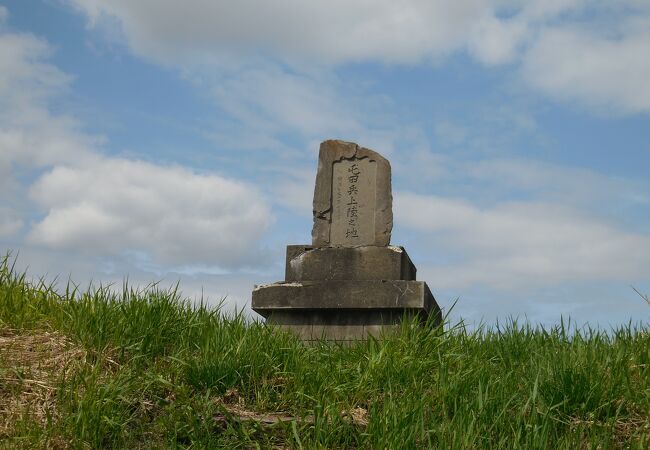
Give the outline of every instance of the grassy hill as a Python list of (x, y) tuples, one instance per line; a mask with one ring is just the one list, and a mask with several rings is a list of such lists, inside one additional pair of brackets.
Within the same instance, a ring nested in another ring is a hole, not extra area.
[(142, 290), (97, 288), (82, 292), (69, 286), (59, 292), (41, 282), (31, 282), (11, 268), (9, 257), (0, 262), (0, 448), (158, 448), (179, 447), (214, 448), (526, 448), (650, 448), (650, 335), (648, 326), (625, 327), (605, 333), (591, 330), (570, 333), (563, 326), (546, 330), (511, 323), (505, 328), (468, 332), (461, 326), (438, 329), (405, 325), (401, 332), (380, 342), (372, 340), (349, 348), (325, 343), (306, 347), (294, 338), (238, 316), (225, 316), (215, 309), (191, 306), (176, 292), (152, 286)]

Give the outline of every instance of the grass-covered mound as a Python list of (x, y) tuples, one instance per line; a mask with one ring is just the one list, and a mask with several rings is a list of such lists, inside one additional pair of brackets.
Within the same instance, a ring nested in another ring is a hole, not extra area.
[(648, 448), (650, 444), (650, 335), (647, 327), (627, 327), (605, 333), (595, 331), (569, 332), (561, 327), (545, 330), (511, 323), (507, 328), (467, 332), (461, 327), (449, 327), (445, 332), (431, 327), (404, 326), (402, 332), (381, 342), (372, 340), (349, 348), (325, 343), (306, 347), (294, 338), (238, 316), (226, 317), (216, 310), (183, 302), (175, 290), (91, 289), (85, 292), (70, 288), (59, 292), (41, 282), (32, 283), (11, 269), (9, 257), (0, 263), (0, 445), (12, 448), (78, 447), (145, 448), (191, 447), (198, 448), (510, 448)]

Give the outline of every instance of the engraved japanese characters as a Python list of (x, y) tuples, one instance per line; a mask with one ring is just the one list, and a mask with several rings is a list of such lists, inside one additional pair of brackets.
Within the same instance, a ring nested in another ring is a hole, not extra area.
[(391, 172), (389, 162), (378, 153), (349, 142), (329, 139), (321, 144), (314, 199), (314, 225), (312, 233), (312, 245), (319, 247), (335, 247), (384, 246), (389, 245), (392, 228), (392, 213)]
[(354, 246), (374, 244), (375, 220), (374, 207), (376, 199), (376, 162), (365, 159), (340, 160), (333, 163), (332, 196), (332, 223), (330, 229), (330, 245)]

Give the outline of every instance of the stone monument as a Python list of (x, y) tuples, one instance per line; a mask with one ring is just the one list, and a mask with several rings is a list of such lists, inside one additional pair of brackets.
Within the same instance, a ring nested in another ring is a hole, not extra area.
[(425, 320), (430, 317), (438, 324), (441, 320), (441, 312), (426, 283), (416, 280), (416, 269), (403, 247), (389, 246), (393, 222), (392, 213), (391, 171), (389, 162), (379, 154), (354, 143), (337, 140), (329, 140), (321, 143), (313, 204), (314, 223), (312, 233), (312, 245), (291, 245), (287, 246), (285, 281), (256, 287), (252, 295), (252, 308), (273, 324), (296, 334), (304, 341), (323, 339), (338, 341), (352, 341), (380, 335), (397, 327), (404, 316), (416, 315)]

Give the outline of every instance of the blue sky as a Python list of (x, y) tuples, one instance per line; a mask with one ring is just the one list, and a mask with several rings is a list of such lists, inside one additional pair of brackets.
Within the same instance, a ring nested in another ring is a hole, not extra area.
[(395, 225), (392, 244), (405, 246), (439, 303), (446, 308), (459, 298), (452, 317), (474, 322), (519, 317), (543, 324), (557, 323), (562, 316), (604, 327), (648, 318), (648, 307), (629, 286), (650, 293), (650, 2), (646, 1), (376, 1), (256, 1), (0, 0), (0, 247), (20, 253), (19, 263), (34, 275), (70, 277), (78, 283), (120, 282), (126, 275), (136, 285), (158, 280), (171, 284), (178, 280), (188, 297), (227, 298), (227, 305), (248, 308), (253, 284), (282, 280), (285, 245), (310, 242), (312, 197), (319, 141), (334, 137), (355, 142), (386, 155), (393, 167)]

